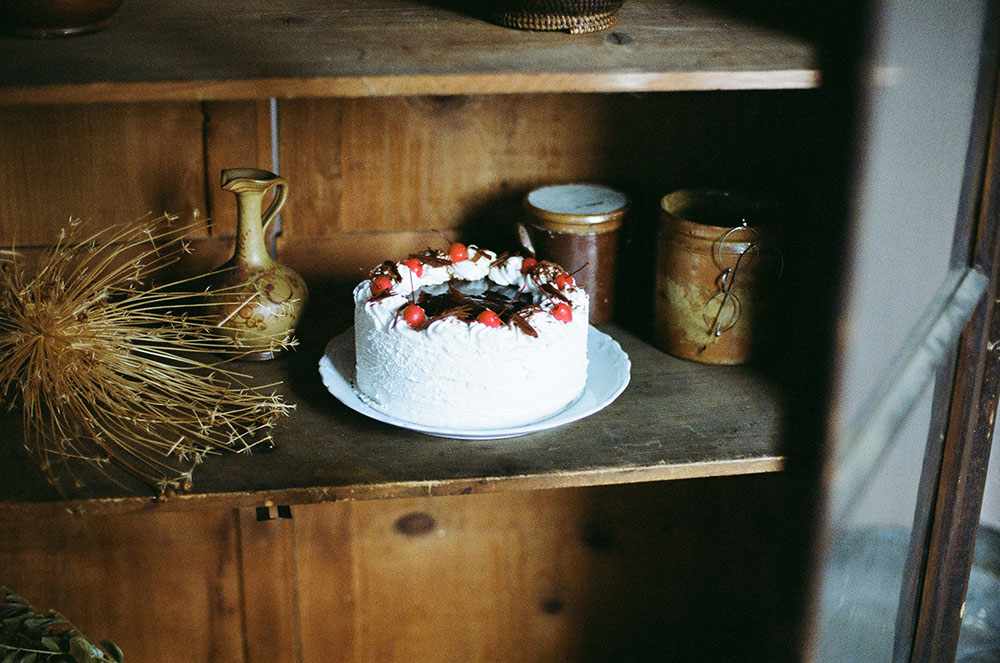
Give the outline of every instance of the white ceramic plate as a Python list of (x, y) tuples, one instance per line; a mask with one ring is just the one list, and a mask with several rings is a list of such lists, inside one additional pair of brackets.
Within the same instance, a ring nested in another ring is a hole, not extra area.
[(507, 438), (550, 429), (578, 420), (597, 412), (613, 402), (629, 384), (631, 363), (627, 355), (614, 339), (590, 326), (588, 337), (588, 377), (584, 391), (578, 399), (559, 412), (534, 422), (516, 427), (491, 429), (452, 429), (412, 423), (392, 417), (374, 408), (362, 400), (352, 387), (355, 367), (354, 329), (349, 329), (329, 342), (319, 363), (319, 370), (323, 383), (332, 394), (346, 406), (373, 419), (407, 429), (442, 437), (462, 439), (490, 439)]

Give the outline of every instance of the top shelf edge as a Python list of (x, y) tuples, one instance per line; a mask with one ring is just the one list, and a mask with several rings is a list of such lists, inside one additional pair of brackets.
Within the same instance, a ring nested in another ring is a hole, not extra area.
[(352, 76), (341, 77), (129, 82), (97, 82), (70, 84), (9, 86), (0, 87), (0, 106), (28, 105), (178, 101), (211, 101), (278, 98), (337, 98), (519, 94), (542, 93), (620, 93), (810, 89), (819, 87), (822, 77), (817, 69), (790, 69), (765, 71), (697, 71), (606, 74), (576, 73), (520, 73)]

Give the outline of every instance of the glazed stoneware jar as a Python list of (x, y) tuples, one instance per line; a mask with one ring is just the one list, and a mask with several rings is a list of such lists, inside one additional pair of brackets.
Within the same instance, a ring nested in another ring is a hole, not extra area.
[(685, 189), (666, 195), (661, 202), (661, 221), (657, 244), (654, 309), (654, 340), (658, 347), (674, 356), (709, 364), (743, 364), (752, 356), (755, 334), (760, 333), (761, 315), (768, 307), (780, 269), (780, 258), (771, 243), (771, 211), (758, 201), (740, 193), (706, 189)]
[[(283, 207), (287, 198), (288, 186), (284, 179), (268, 171), (248, 168), (222, 170), (221, 188), (236, 194), (238, 214), (236, 245), (233, 257), (218, 269), (208, 295), (210, 315), (217, 320), (217, 327), (222, 335), (232, 339), (238, 346), (252, 348), (240, 358), (252, 360), (265, 360), (274, 357), (283, 341), (289, 338), (300, 318), (308, 296), (307, 285), (297, 273), (271, 258), (265, 244), (265, 230)], [(273, 197), (266, 211), (262, 213), (263, 199), (273, 190)]]

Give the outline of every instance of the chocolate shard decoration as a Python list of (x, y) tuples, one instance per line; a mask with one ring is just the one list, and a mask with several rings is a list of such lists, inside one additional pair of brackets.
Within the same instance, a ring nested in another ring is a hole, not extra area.
[(468, 322), (474, 319), (473, 310), (471, 306), (467, 305), (461, 305), (446, 310), (428, 319), (428, 325), (430, 322), (450, 317), (456, 317), (464, 322)]
[(505, 251), (498, 255), (495, 260), (491, 263), (490, 267), (497, 267), (502, 265), (506, 263), (510, 256), (509, 252)]
[(538, 332), (529, 324), (527, 320), (518, 313), (516, 313), (511, 315), (510, 320), (524, 333), (532, 337), (538, 338)]
[(556, 287), (550, 283), (542, 283), (539, 287), (547, 294), (564, 302), (571, 303), (569, 299)]

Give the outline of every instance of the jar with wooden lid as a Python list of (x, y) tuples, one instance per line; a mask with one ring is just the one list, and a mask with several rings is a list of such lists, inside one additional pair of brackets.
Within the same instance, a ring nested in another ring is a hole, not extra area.
[(615, 276), (620, 230), (629, 205), (628, 198), (621, 192), (600, 184), (576, 183), (545, 186), (530, 191), (524, 199), (527, 237), (522, 239), (528, 249), (533, 251), (538, 259), (556, 262), (573, 274), (573, 278), (588, 292), (590, 300), (590, 324), (609, 323), (613, 317)]
[(780, 257), (772, 241), (773, 212), (760, 201), (741, 193), (707, 189), (685, 189), (668, 194), (661, 201), (661, 221), (657, 243), (654, 309), (654, 342), (663, 350), (677, 357), (712, 364), (742, 364), (750, 358), (773, 292), (781, 269)]

